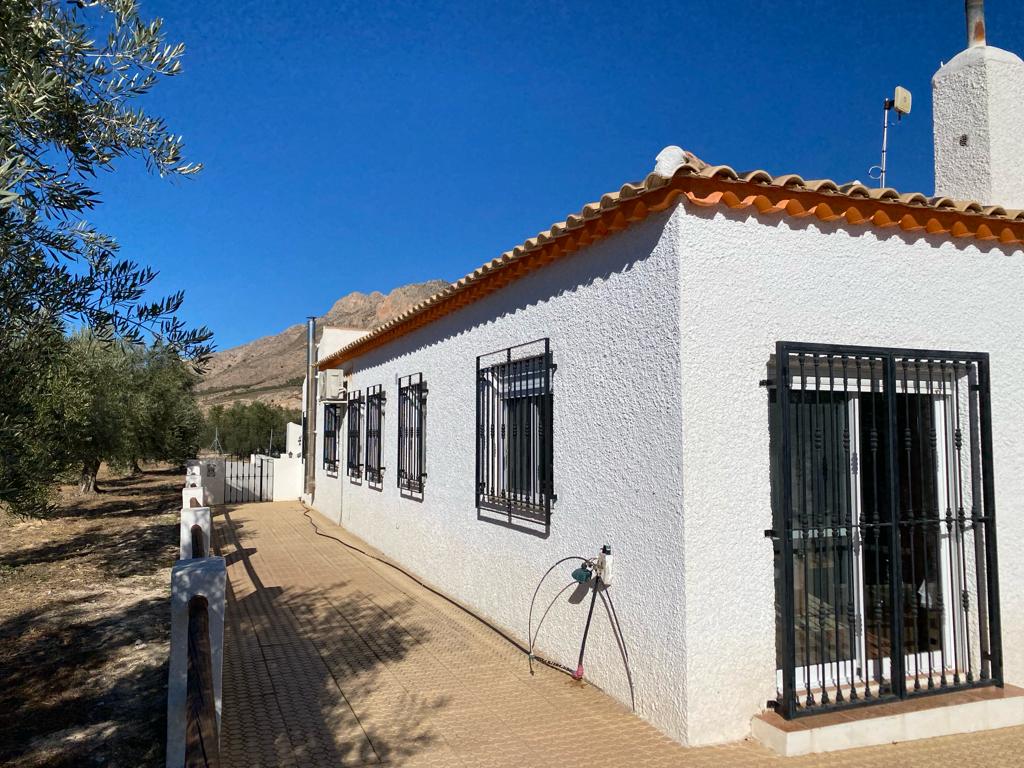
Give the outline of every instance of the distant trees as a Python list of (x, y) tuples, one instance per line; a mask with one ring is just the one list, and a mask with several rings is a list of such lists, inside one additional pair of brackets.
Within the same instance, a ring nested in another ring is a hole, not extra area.
[(203, 448), (210, 448), (216, 435), (226, 453), (243, 458), (253, 453), (284, 452), (286, 443), (286, 425), (290, 422), (301, 423), (301, 411), (291, 410), (257, 401), (248, 403), (235, 402), (228, 408), (219, 405), (212, 407), (206, 415), (202, 441)]
[(173, 349), (159, 343), (147, 347), (122, 343), (104, 343), (90, 333), (82, 332), (70, 339), (66, 367), (49, 396), (49, 401), (59, 406), (50, 414), (61, 421), (55, 427), (63, 437), (61, 451), (65, 465), (80, 470), (80, 491), (87, 493), (96, 491), (96, 477), (102, 462), (129, 469), (137, 469), (140, 461), (164, 461), (180, 464), (198, 451), (203, 422), (194, 394), (196, 375), (186, 366)]
[[(211, 352), (209, 330), (187, 328), (176, 315), (184, 298), (180, 291), (163, 298), (145, 297), (157, 273), (120, 256), (116, 240), (94, 229), (84, 218), (100, 202), (94, 181), (99, 172), (114, 170), (114, 162), (125, 157), (143, 161), (150, 171), (163, 176), (189, 176), (201, 168), (184, 160), (182, 141), (164, 122), (141, 107), (139, 102), (159, 81), (179, 73), (183, 45), (166, 41), (159, 19), (142, 19), (134, 0), (3, 0), (0, 4), (0, 503), (24, 512), (44, 508), (50, 487), (71, 453), (84, 447), (71, 441), (71, 430), (89, 422), (98, 430), (87, 438), (99, 454), (109, 453), (108, 420), (98, 415), (86, 417), (74, 399), (79, 383), (68, 375), (78, 365), (83, 376), (124, 373), (111, 362), (75, 358), (65, 334), (67, 326), (92, 328), (96, 341), (134, 345), (153, 337), (200, 364)], [(126, 392), (116, 377), (91, 401), (100, 409), (112, 408)]]

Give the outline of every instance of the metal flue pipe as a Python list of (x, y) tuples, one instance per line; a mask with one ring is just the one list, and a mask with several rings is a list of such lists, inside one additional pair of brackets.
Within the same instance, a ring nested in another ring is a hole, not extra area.
[(967, 37), (968, 47), (986, 46), (986, 33), (984, 15), (984, 0), (965, 0), (965, 7), (967, 27)]
[(316, 319), (312, 316), (307, 319), (307, 368), (306, 381), (303, 447), (305, 486), (305, 493), (311, 496), (315, 490), (315, 450), (316, 392), (317, 378), (315, 340), (316, 326)]

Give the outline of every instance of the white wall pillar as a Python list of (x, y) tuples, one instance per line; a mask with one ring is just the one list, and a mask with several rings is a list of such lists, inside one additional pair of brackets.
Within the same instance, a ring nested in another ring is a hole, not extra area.
[(189, 560), (193, 558), (192, 539), (192, 527), (198, 525), (202, 531), (203, 537), (203, 556), (210, 556), (212, 549), (212, 529), (210, 508), (206, 506), (200, 507), (182, 507), (180, 522), (180, 560)]
[(179, 768), (184, 762), (185, 756), (188, 650), (189, 601), (198, 594), (208, 601), (209, 640), (218, 736), (221, 719), (223, 644), (226, 574), (225, 560), (218, 556), (186, 561), (178, 561), (172, 569), (171, 580), (171, 632), (168, 695), (166, 764), (168, 768)]
[(207, 494), (205, 489), (201, 487), (187, 487), (182, 490), (182, 508), (196, 508), (209, 505), (206, 498)]

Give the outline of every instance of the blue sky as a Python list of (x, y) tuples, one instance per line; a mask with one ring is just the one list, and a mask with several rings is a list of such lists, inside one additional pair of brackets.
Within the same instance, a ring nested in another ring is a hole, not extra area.
[[(196, 179), (169, 182), (146, 176), (140, 165), (101, 179), (104, 204), (91, 219), (120, 240), (125, 255), (159, 269), (158, 291), (186, 289), (185, 319), (212, 327), (220, 349), (269, 334), (325, 310), (345, 292), (381, 290), (433, 278), (455, 279), (625, 181), (643, 178), (661, 147), (677, 143), (712, 163), (869, 183), (868, 168), (879, 160), (882, 100), (900, 83), (914, 93), (914, 113), (890, 134), (889, 186), (932, 193), (930, 78), (939, 65), (965, 47), (962, 1), (746, 2), (581, 3), (479, 2), (437, 5), (409, 2), (217, 2), (142, 0), (143, 14), (163, 16), (170, 36), (187, 43), (183, 75), (158, 87), (148, 104), (185, 137), (189, 156), (207, 166)], [(1017, 0), (988, 0), (989, 43), (1024, 54), (1024, 23)]]

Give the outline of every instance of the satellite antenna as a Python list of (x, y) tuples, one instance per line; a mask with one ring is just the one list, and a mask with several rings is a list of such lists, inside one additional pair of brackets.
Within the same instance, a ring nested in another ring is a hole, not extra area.
[(895, 110), (897, 114), (897, 121), (911, 112), (912, 98), (910, 91), (901, 86), (896, 86), (893, 97), (885, 99), (883, 110), (883, 127), (881, 157), (880, 165), (872, 166), (868, 172), (870, 178), (879, 180), (879, 187), (883, 189), (886, 185), (887, 155), (887, 136), (890, 125), (890, 111)]
[(215, 427), (215, 437), (212, 445), (210, 450), (218, 456), (223, 455), (223, 449), (221, 443), (219, 439), (219, 427)]

